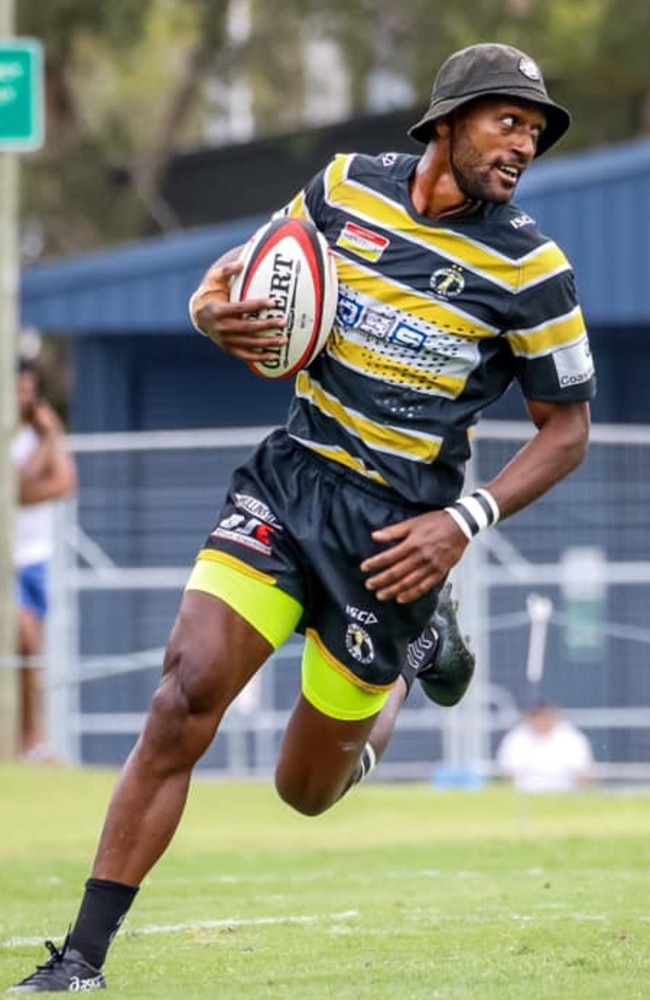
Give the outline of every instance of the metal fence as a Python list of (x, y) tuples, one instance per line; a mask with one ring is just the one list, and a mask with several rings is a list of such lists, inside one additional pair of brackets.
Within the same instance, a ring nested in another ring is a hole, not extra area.
[[(461, 781), (492, 775), (496, 742), (517, 717), (519, 704), (534, 693), (558, 704), (591, 738), (602, 779), (641, 781), (650, 780), (650, 673), (648, 668), (650, 557), (647, 484), (650, 480), (650, 429), (640, 426), (596, 425), (589, 454), (582, 467), (533, 506), (475, 539), (453, 576), (463, 626), (472, 636), (478, 659), (477, 676), (464, 701), (455, 709), (441, 709), (427, 701), (417, 685), (401, 715), (395, 737), (381, 767), (384, 777)], [(48, 722), (56, 754), (75, 763), (118, 763), (125, 757), (139, 730), (159, 675), (162, 652), (191, 563), (212, 524), (232, 468), (244, 459), (269, 428), (70, 436), (79, 467), (80, 489), (77, 501), (60, 505), (57, 555), (53, 567), (52, 606), (47, 635)], [(296, 639), (275, 655), (227, 714), (221, 732), (199, 766), (230, 775), (265, 774), (272, 770), (281, 734), (299, 687), (300, 640)], [(477, 430), (469, 480), (486, 482), (531, 435), (528, 423), (484, 421)], [(540, 607), (551, 613), (548, 622), (530, 629)], [(534, 633), (543, 640), (543, 655), (535, 657)]]

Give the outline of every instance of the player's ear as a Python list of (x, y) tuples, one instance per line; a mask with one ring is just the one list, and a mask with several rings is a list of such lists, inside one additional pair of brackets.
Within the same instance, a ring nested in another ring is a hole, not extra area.
[(451, 115), (448, 115), (436, 120), (433, 125), (432, 136), (433, 140), (440, 139), (447, 139), (451, 132), (452, 122)]

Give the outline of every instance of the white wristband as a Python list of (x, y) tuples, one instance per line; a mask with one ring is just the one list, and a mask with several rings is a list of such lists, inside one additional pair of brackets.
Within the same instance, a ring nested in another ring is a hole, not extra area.
[(459, 498), (454, 504), (443, 508), (452, 518), (468, 540), (470, 540), (481, 531), (498, 522), (500, 518), (500, 511), (497, 503), (493, 496), (484, 488), (479, 488), (469, 495)]

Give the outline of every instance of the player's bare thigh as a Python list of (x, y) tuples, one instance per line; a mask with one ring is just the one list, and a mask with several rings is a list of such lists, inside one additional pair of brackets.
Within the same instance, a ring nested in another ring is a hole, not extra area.
[(272, 652), (272, 647), (255, 629), (220, 599), (201, 591), (187, 590), (184, 595), (166, 650), (161, 681), (155, 694), (143, 736), (154, 756), (169, 756), (179, 763), (179, 757), (191, 764), (206, 750), (226, 709)]

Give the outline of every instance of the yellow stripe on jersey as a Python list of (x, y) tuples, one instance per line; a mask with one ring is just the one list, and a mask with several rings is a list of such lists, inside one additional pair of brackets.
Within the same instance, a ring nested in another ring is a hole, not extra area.
[(498, 335), (500, 331), (495, 328), (480, 322), (474, 317), (440, 300), (435, 300), (429, 295), (417, 291), (392, 279), (388, 279), (379, 273), (337, 255), (337, 272), (341, 286), (348, 284), (360, 293), (378, 299), (379, 289), (384, 290), (382, 297), (393, 307), (420, 319), (443, 332), (449, 332), (469, 339), (478, 340)]
[(472, 369), (469, 365), (464, 377), (443, 374), (429, 370), (424, 366), (408, 365), (401, 357), (392, 357), (384, 351), (375, 351), (367, 344), (358, 344), (348, 337), (343, 337), (335, 329), (328, 341), (328, 354), (347, 367), (367, 376), (377, 378), (390, 384), (413, 387), (420, 391), (450, 399), (456, 398), (463, 390)]
[(352, 163), (354, 158), (354, 154), (337, 154), (326, 168), (324, 176), (325, 197), (334, 188), (343, 182), (347, 180), (348, 170)]
[(538, 284), (554, 276), (570, 269), (568, 261), (561, 249), (552, 241), (539, 247), (530, 254), (520, 259), (521, 270), (520, 281), (516, 289), (517, 292), (525, 291)]
[(507, 333), (507, 339), (514, 354), (528, 358), (533, 358), (551, 354), (554, 350), (578, 341), (586, 335), (585, 323), (580, 307), (576, 306), (572, 311), (538, 327), (525, 330), (518, 330)]
[(313, 222), (311, 214), (306, 204), (304, 191), (300, 191), (289, 203), (280, 214), (296, 218), (306, 219)]
[(438, 455), (442, 442), (439, 437), (410, 432), (388, 425), (375, 423), (356, 411), (342, 405), (340, 401), (324, 390), (316, 380), (311, 378), (307, 371), (303, 370), (298, 374), (295, 385), (295, 395), (315, 406), (320, 412), (333, 419), (341, 426), (357, 437), (370, 448), (415, 461), (432, 462)]
[(326, 173), (326, 199), (329, 204), (342, 209), (374, 226), (379, 225), (392, 232), (398, 232), (401, 238), (439, 252), (449, 260), (458, 263), (479, 274), (484, 278), (513, 292), (520, 292), (533, 286), (564, 270), (569, 270), (569, 264), (561, 250), (551, 240), (520, 260), (513, 260), (450, 229), (439, 227), (427, 228), (413, 220), (406, 210), (396, 202), (371, 190), (358, 181), (350, 181), (347, 177), (347, 168), (352, 159), (348, 156), (337, 158)]
[(387, 481), (376, 471), (368, 468), (362, 460), (339, 447), (324, 444), (290, 434), (293, 439), (321, 456), (353, 470), (365, 477), (387, 487)]

